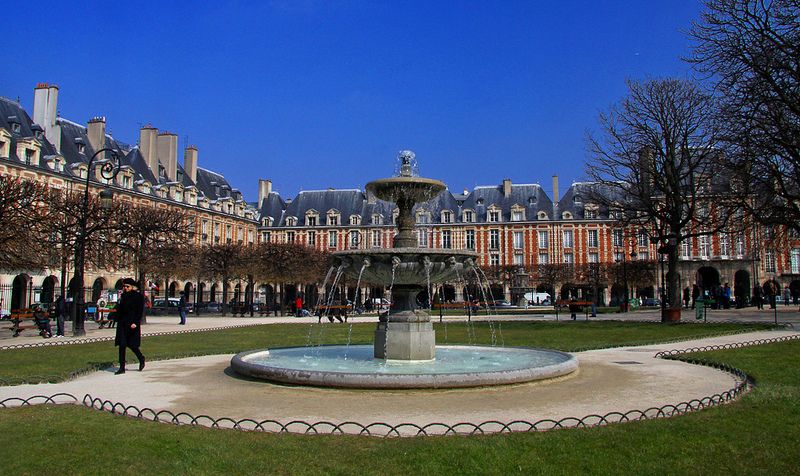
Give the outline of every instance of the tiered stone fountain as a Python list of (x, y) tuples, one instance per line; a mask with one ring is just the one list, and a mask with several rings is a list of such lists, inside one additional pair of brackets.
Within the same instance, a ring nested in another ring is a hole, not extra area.
[(391, 287), (392, 304), (388, 314), (380, 317), (372, 346), (319, 346), (250, 351), (239, 354), (232, 359), (231, 366), (237, 373), (261, 379), (280, 382), (324, 386), (368, 388), (433, 388), (478, 386), (516, 383), (562, 376), (577, 369), (577, 360), (569, 354), (541, 349), (464, 346), (439, 346), (440, 353), (438, 357), (434, 331), (428, 313), (418, 308), (416, 297), (426, 286), (456, 279), (471, 271), (478, 254), (470, 251), (419, 248), (414, 230), (413, 208), (415, 204), (432, 199), (447, 188), (438, 180), (414, 176), (414, 153), (402, 150), (398, 158), (400, 164), (398, 176), (374, 181), (367, 184), (366, 191), (383, 200), (395, 203), (398, 209), (397, 230), (392, 249), (358, 250), (342, 251), (334, 254), (335, 267), (352, 279)]

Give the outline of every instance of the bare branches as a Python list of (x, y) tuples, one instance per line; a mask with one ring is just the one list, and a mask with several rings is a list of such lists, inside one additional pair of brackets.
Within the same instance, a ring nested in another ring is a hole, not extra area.
[(24, 180), (8, 176), (0, 176), (0, 270), (39, 268), (46, 264), (46, 256), (40, 238), (45, 229), (45, 214), (42, 204), (46, 202), (48, 194), (48, 190), (46, 186), (33, 181)]
[(763, 223), (784, 225), (800, 231), (800, 0), (708, 0), (700, 21), (695, 22), (689, 34), (695, 43), (693, 56), (689, 59), (699, 71), (708, 75), (720, 100), (720, 108), (717, 121), (723, 131), (722, 138), (731, 169), (739, 171), (750, 188), (754, 199), (746, 203), (752, 215)]

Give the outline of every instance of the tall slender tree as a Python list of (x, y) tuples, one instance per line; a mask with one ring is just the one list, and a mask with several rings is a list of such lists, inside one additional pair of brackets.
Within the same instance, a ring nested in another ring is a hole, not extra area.
[(663, 317), (680, 315), (680, 284), (678, 270), (678, 253), (680, 244), (685, 240), (726, 229), (741, 203), (741, 197), (736, 196), (724, 172), (722, 157), (718, 150), (719, 138), (714, 126), (715, 100), (695, 83), (679, 79), (656, 79), (641, 82), (628, 81), (628, 96), (599, 117), (601, 133), (588, 135), (589, 161), (586, 166), (587, 173), (596, 182), (590, 198), (607, 209), (626, 227), (644, 229), (660, 246), (659, 252), (667, 256), (667, 286), (669, 307), (674, 310)]
[(9, 270), (34, 269), (40, 269), (47, 264), (47, 258), (46, 247), (42, 246), (47, 238), (47, 231), (46, 210), (43, 205), (47, 200), (49, 191), (46, 186), (37, 182), (13, 177), (3, 174), (0, 178), (0, 269)]

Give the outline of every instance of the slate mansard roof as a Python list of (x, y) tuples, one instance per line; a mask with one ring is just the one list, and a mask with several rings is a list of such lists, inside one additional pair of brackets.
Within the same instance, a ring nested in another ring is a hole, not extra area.
[[(41, 125), (35, 124), (25, 109), (16, 101), (0, 96), (0, 126), (11, 134), (12, 141), (8, 159), (20, 160), (16, 153), (18, 140), (35, 138), (40, 145), (41, 159), (37, 168), (54, 173), (58, 173), (48, 167), (45, 159), (51, 156), (63, 156), (65, 166), (62, 174), (71, 175), (71, 165), (88, 162), (97, 151), (93, 149), (89, 139), (87, 127), (72, 121), (60, 117), (55, 120), (60, 129), (60, 151), (44, 137)], [(197, 166), (197, 181), (193, 182), (184, 169), (181, 163), (176, 163), (181, 185), (185, 187), (196, 187), (199, 195), (212, 201), (225, 198), (230, 198), (236, 201), (243, 200), (241, 192), (231, 186), (225, 177)], [(106, 133), (104, 147), (112, 149), (117, 153), (121, 166), (128, 166), (134, 171), (134, 182), (145, 181), (153, 186), (169, 183), (165, 177), (155, 175), (146, 162), (139, 148), (120, 141)]]

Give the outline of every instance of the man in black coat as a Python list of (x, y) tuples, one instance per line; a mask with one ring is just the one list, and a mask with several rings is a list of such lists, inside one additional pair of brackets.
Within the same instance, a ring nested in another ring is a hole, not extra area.
[(119, 347), (119, 358), (120, 366), (115, 375), (125, 374), (126, 348), (130, 348), (138, 359), (140, 372), (145, 366), (145, 358), (140, 351), (141, 337), (141, 321), (144, 311), (144, 298), (138, 289), (138, 283), (130, 278), (124, 278), (123, 283), (123, 293), (116, 307), (117, 324), (115, 340), (115, 345)]

